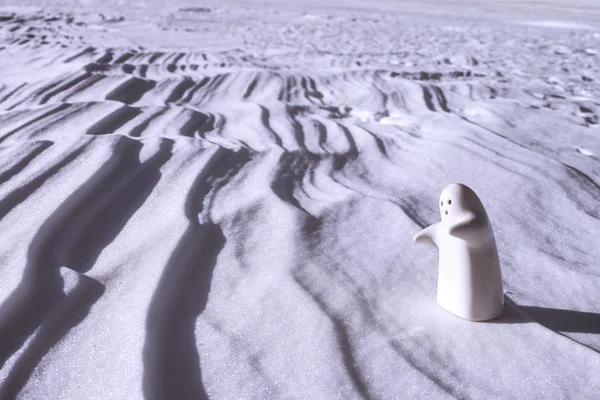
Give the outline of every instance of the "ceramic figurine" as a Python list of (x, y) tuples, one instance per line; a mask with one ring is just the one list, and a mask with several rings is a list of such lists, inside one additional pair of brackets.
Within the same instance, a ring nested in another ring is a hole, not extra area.
[(418, 243), (431, 243), (439, 248), (439, 264), (437, 302), (441, 307), (462, 318), (475, 321), (489, 320), (501, 315), (504, 307), (503, 285), (497, 249), (491, 225), (483, 205), (473, 190), (463, 184), (451, 184), (442, 191), (439, 201), (441, 221), (426, 228), (414, 236), (414, 241)]

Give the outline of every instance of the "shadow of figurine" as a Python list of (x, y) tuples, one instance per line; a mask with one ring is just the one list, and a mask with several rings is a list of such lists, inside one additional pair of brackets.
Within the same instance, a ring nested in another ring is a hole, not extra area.
[(535, 322), (551, 330), (558, 332), (600, 334), (600, 313), (540, 307), (519, 305), (505, 295), (506, 307), (510, 314), (518, 319), (521, 318), (520, 322)]

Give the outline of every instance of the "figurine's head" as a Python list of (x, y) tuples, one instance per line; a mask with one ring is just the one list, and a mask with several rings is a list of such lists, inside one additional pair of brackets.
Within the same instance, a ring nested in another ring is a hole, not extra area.
[(450, 223), (463, 215), (468, 211), (472, 212), (479, 216), (485, 216), (485, 210), (480, 200), (473, 190), (465, 185), (457, 183), (454, 183), (447, 186), (440, 195), (439, 204), (442, 221)]

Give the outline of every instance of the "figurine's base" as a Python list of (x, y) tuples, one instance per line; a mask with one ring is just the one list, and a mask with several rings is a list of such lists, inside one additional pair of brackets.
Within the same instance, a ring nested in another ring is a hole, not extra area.
[(489, 321), (495, 319), (499, 317), (503, 314), (504, 308), (504, 303), (492, 312), (484, 314), (480, 313), (476, 314), (457, 311), (445, 306), (438, 301), (438, 305), (442, 308), (450, 313), (463, 319), (475, 322), (480, 322)]

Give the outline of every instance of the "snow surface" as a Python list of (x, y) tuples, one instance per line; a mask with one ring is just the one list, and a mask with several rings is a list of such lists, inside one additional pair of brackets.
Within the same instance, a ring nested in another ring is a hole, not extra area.
[[(97, 399), (235, 399), (550, 398), (595, 399), (600, 391), (600, 52), (599, 8), (594, 1), (462, 2), (451, 7), (438, 2), (324, 2), (214, 3), (81, 2), (62, 0), (45, 3), (23, 1), (0, 10), (0, 398)], [(462, 182), (473, 188), (483, 200), (494, 228), (503, 270), (507, 306), (503, 318), (477, 324), (455, 317), (436, 306), (437, 252), (412, 243), (413, 233), (439, 220), (437, 197), (450, 182)]]

